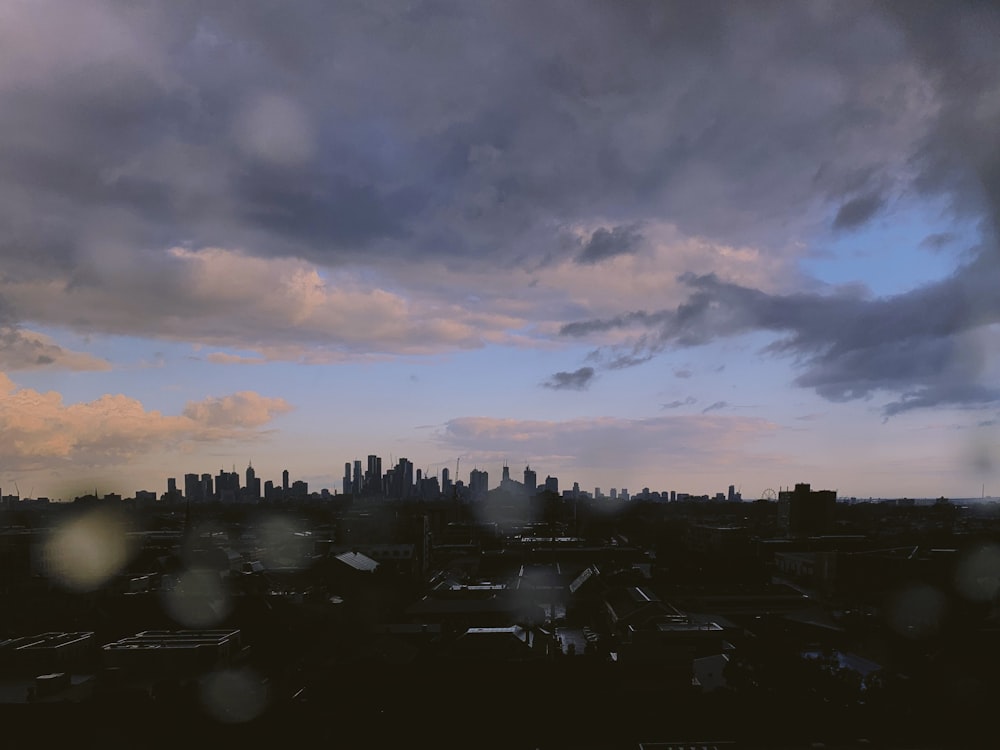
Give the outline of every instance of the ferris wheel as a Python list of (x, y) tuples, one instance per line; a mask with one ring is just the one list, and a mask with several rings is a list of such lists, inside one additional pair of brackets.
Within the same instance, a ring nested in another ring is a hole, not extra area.
[(767, 501), (773, 501), (777, 499), (777, 493), (772, 489), (768, 488), (763, 491), (760, 499)]

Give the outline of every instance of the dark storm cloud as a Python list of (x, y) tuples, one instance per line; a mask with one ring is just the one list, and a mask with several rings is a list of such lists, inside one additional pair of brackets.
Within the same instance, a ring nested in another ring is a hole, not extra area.
[(858, 228), (867, 222), (885, 206), (885, 199), (876, 193), (849, 200), (840, 207), (833, 222), (833, 228), (838, 231)]
[(606, 259), (620, 255), (634, 253), (642, 239), (641, 234), (635, 226), (617, 226), (609, 230), (602, 227), (594, 231), (577, 258), (578, 262), (586, 264), (598, 263)]
[[(996, 128), (1000, 59), (994, 39), (1000, 30), (1000, 15), (986, 6), (963, 4), (959, 10), (923, 4), (894, 4), (882, 6), (901, 33), (902, 42), (940, 102), (909, 159), (917, 173), (912, 186), (924, 195), (945, 196), (956, 214), (979, 219), (983, 239), (972, 260), (945, 279), (893, 297), (873, 299), (850, 293), (779, 295), (721, 281), (713, 275), (683, 277), (692, 294), (676, 308), (622, 314), (612, 318), (577, 322), (562, 327), (565, 335), (576, 336), (628, 328), (644, 331), (639, 339), (649, 354), (671, 347), (692, 346), (753, 331), (770, 331), (780, 336), (766, 351), (791, 356), (800, 372), (795, 382), (833, 401), (868, 398), (880, 391), (898, 396), (882, 408), (887, 417), (910, 410), (940, 406), (975, 406), (1000, 400), (1000, 390), (984, 380), (990, 349), (975, 339), (986, 327), (1000, 322), (1000, 249), (996, 240), (1000, 218), (1000, 132)], [(833, 224), (840, 230), (860, 226), (884, 207), (884, 193), (869, 189), (879, 184), (878, 171), (855, 170), (856, 180), (845, 169), (835, 178), (822, 165), (815, 179), (843, 199)], [(948, 238), (939, 236), (924, 242), (927, 247), (941, 246)], [(628, 352), (635, 357), (635, 343)]]
[(571, 372), (563, 371), (553, 374), (550, 379), (543, 384), (544, 387), (556, 390), (583, 390), (587, 388), (595, 376), (595, 370), (590, 367), (582, 367), (575, 371)]
[(706, 414), (715, 411), (721, 410), (727, 408), (729, 405), (729, 403), (725, 401), (717, 401), (702, 410), (702, 414)]
[[(997, 18), (985, 5), (851, 4), (577, 3), (329, 2), (209, 4), (150, 0), (139, 9), (119, 2), (39, 2), (18, 4), (0, 31), (0, 277), (9, 282), (67, 275), (113, 296), (123, 293), (118, 276), (87, 273), (97, 254), (159, 252), (171, 246), (232, 248), (256, 255), (297, 256), (330, 266), (365, 264), (405, 277), (415, 263), (467, 264), (487, 273), (552, 257), (592, 264), (640, 248), (643, 221), (671, 222), (681, 234), (778, 254), (809, 227), (856, 228), (909, 192), (949, 199), (956, 214), (995, 220), (1000, 214), (1000, 147), (996, 124)], [(789, 335), (777, 348), (801, 359), (803, 383), (835, 399), (961, 376), (946, 365), (925, 364), (977, 314), (949, 297), (965, 279), (955, 278), (930, 291), (888, 301), (772, 295), (703, 278), (688, 280), (694, 295), (677, 308), (565, 325), (567, 336), (635, 327), (651, 333), (603, 366), (633, 366), (668, 344), (685, 346), (760, 328)], [(170, 300), (158, 300), (163, 316), (149, 316), (149, 335), (159, 335), (171, 317)], [(560, 241), (572, 230), (602, 224), (583, 245)], [(980, 271), (995, 280), (996, 264), (982, 264)], [(49, 321), (87, 328), (83, 320)]]
[(812, 389), (832, 402), (871, 397), (877, 391), (897, 392), (903, 396), (885, 407), (885, 415), (941, 404), (964, 405), (1000, 399), (1000, 390), (978, 384), (986, 354), (965, 338), (984, 325), (1000, 323), (1000, 297), (990, 292), (998, 279), (994, 260), (983, 257), (943, 281), (892, 297), (870, 299), (857, 296), (808, 294), (776, 295), (722, 281), (714, 276), (684, 276), (683, 281), (693, 291), (687, 301), (673, 309), (573, 324), (563, 329), (566, 335), (583, 335), (641, 323), (651, 330), (642, 338), (649, 356), (669, 348), (702, 345), (717, 339), (757, 331), (767, 331), (782, 335), (764, 349), (767, 353), (792, 356), (801, 373), (794, 383)]
[(698, 400), (694, 397), (689, 396), (682, 400), (676, 400), (662, 405), (660, 409), (673, 409), (685, 406), (693, 405)]
[[(51, 261), (71, 264), (87, 245), (113, 241), (139, 247), (220, 245), (262, 254), (292, 254), (332, 263), (350, 257), (385, 261), (440, 255), (472, 257), (480, 264), (503, 265), (515, 254), (551, 248), (561, 226), (606, 216), (608, 228), (596, 231), (578, 257), (585, 264), (635, 249), (637, 224), (647, 218), (676, 222), (683, 231), (728, 240), (774, 237), (771, 221), (877, 183), (888, 164), (879, 144), (913, 139), (905, 101), (858, 98), (855, 83), (905, 96), (912, 82), (887, 80), (886, 64), (901, 57), (899, 34), (883, 14), (856, 8), (828, 13), (796, 6), (769, 13), (729, 5), (640, 3), (297, 3), (278, 12), (270, 3), (212, 4), (149, 2), (139, 11), (118, 3), (93, 0), (68, 7), (26, 3), (10, 20), (4, 46), (0, 117), (0, 203), (6, 232), (4, 255), (38, 267)], [(847, 147), (844, 136), (863, 126), (873, 140)], [(775, 75), (757, 76), (758, 62)]]

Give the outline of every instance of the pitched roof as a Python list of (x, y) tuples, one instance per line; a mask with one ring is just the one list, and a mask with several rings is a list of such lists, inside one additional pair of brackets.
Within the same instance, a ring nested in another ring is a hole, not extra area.
[(335, 556), (336, 559), (356, 570), (363, 572), (372, 572), (378, 568), (379, 563), (373, 559), (357, 552), (346, 552)]

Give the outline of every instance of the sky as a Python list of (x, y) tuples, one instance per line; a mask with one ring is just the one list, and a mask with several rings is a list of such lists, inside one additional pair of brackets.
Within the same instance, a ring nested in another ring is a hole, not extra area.
[(339, 489), (344, 463), (378, 453), (386, 466), (403, 456), (425, 471), (486, 469), (495, 486), (506, 461), (517, 479), (525, 464), (569, 487), (714, 493), (734, 484), (748, 499), (801, 481), (859, 498), (1000, 495), (1000, 45), (1000, 14), (988, 3), (834, 2), (775, 3), (362, 1), (196, 2), (185, 0), (7, 0), (0, 10), (0, 489), (65, 499), (87, 492), (165, 491), (167, 478), (254, 466), (259, 477), (280, 481), (282, 469), (314, 488)]

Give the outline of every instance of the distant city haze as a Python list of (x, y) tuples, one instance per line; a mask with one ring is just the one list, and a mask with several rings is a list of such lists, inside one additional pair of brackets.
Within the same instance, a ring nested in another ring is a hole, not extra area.
[(70, 499), (89, 493), (167, 492), (166, 479), (254, 468), (258, 478), (280, 484), (284, 469), (314, 490), (342, 491), (343, 465), (378, 454), (386, 470), (404, 456), (424, 475), (468, 480), (477, 468), (496, 486), (506, 463), (517, 480), (526, 465), (570, 488), (715, 494), (733, 485), (747, 500), (803, 481), (846, 497), (958, 498), (997, 495), (1000, 460), (1000, 17), (988, 4), (820, 3), (703, 6), (697, 3), (295, 3), (278, 11), (255, 2), (206, 7), (155, 0), (138, 9), (112, 0), (38, 1), (0, 9), (0, 490), (3, 494)]

